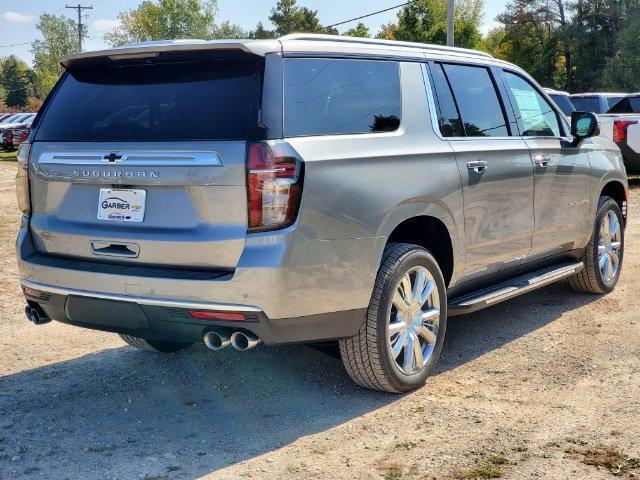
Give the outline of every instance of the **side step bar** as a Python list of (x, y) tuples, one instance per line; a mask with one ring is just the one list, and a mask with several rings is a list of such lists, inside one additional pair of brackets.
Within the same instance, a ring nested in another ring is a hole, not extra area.
[(544, 269), (503, 282), (488, 288), (469, 293), (459, 297), (451, 299), (448, 304), (448, 312), (449, 316), (453, 316), (463, 314), (470, 313), (515, 297), (555, 282), (561, 279), (572, 275), (582, 270), (584, 266), (583, 262), (575, 262)]

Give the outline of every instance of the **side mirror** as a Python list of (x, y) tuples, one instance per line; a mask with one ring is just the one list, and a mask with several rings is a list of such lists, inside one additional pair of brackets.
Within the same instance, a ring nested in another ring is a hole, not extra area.
[(571, 119), (571, 134), (574, 138), (574, 144), (578, 144), (581, 140), (600, 135), (600, 124), (596, 115), (591, 112), (572, 112)]

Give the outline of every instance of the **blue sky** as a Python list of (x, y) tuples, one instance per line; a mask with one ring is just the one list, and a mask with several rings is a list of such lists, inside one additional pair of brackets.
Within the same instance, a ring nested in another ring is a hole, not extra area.
[[(66, 0), (0, 0), (0, 56), (17, 55), (31, 64), (32, 58), (29, 45), (6, 46), (33, 41), (38, 34), (35, 25), (40, 14), (46, 12), (68, 16), (75, 19), (76, 11), (65, 9)], [(322, 23), (327, 25), (402, 3), (400, 0), (299, 0), (297, 4), (317, 10)], [(83, 0), (82, 5), (93, 5), (94, 9), (85, 11), (90, 38), (85, 39), (85, 49), (90, 50), (105, 48), (106, 44), (101, 40), (104, 32), (112, 27), (119, 11), (135, 8), (141, 2), (129, 0)], [(267, 17), (276, 0), (218, 0), (218, 21), (229, 20), (251, 30), (260, 21), (269, 26)], [(486, 0), (485, 17), (483, 32), (488, 31), (494, 24), (494, 18), (505, 8), (506, 0)], [(364, 19), (363, 21), (374, 33), (382, 23), (395, 20), (396, 10)], [(350, 28), (350, 24), (341, 27), (341, 31)]]

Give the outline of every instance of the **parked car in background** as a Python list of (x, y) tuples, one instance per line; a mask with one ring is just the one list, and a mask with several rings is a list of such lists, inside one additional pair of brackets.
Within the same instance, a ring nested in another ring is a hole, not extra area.
[[(0, 144), (5, 149), (13, 149), (18, 147), (21, 142), (19, 140), (23, 135), (24, 133), (29, 131), (32, 123), (36, 115), (35, 113), (31, 113), (27, 114), (22, 114), (11, 120), (11, 123), (4, 123), (0, 124)], [(16, 138), (18, 141), (18, 145), (16, 145)]]
[(572, 112), (576, 111), (576, 109), (570, 98), (570, 94), (568, 92), (545, 88), (544, 90), (562, 111), (567, 118), (571, 117)]
[(640, 174), (640, 93), (636, 93), (625, 96), (604, 114), (597, 115), (599, 116), (601, 135), (614, 141), (618, 146), (622, 153), (627, 173), (634, 174)]
[(627, 95), (627, 93), (582, 93), (570, 95), (570, 98), (576, 110), (579, 111), (592, 112), (598, 114), (607, 112), (610, 108)]
[(337, 341), (347, 373), (362, 387), (402, 393), (423, 385), (439, 359), (449, 316), (473, 312), (565, 278), (576, 292), (601, 293), (613, 291), (622, 269), (628, 186), (619, 149), (610, 141), (597, 137), (598, 122), (594, 113), (574, 113), (571, 128), (558, 108), (524, 70), (483, 52), (425, 44), (298, 33), (271, 40), (149, 42), (111, 50), (78, 53), (61, 59), (66, 71), (18, 156), (17, 196), (23, 216), (16, 248), (28, 319), (38, 325), (53, 320), (119, 334), (129, 345), (146, 351), (173, 352), (201, 341), (214, 351), (231, 346), (243, 352), (257, 345)]

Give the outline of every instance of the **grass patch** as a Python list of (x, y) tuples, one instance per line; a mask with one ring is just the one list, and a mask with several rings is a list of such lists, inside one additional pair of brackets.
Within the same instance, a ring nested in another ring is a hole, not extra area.
[(565, 453), (579, 459), (583, 464), (606, 469), (615, 474), (619, 474), (634, 470), (640, 469), (640, 459), (636, 458), (631, 458), (626, 454), (613, 446), (597, 445), (599, 446), (584, 446), (583, 448), (571, 447), (564, 449)]
[(1, 151), (0, 149), (0, 160), (16, 160), (17, 158), (17, 151)]
[(482, 464), (474, 468), (455, 471), (453, 477), (457, 480), (480, 480), (501, 478), (505, 472), (505, 465), (509, 465), (509, 461), (504, 457), (495, 455), (491, 455), (486, 458)]
[(410, 450), (416, 447), (417, 447), (417, 443), (416, 443), (412, 441), (406, 441), (402, 442), (396, 443), (395, 447), (398, 449), (403, 448), (407, 450)]
[(301, 470), (300, 466), (295, 464), (289, 464), (286, 469), (288, 473), (293, 474), (299, 473)]
[(402, 478), (404, 471), (404, 467), (402, 464), (386, 460), (378, 463), (378, 470), (382, 473), (384, 480), (397, 480)]

